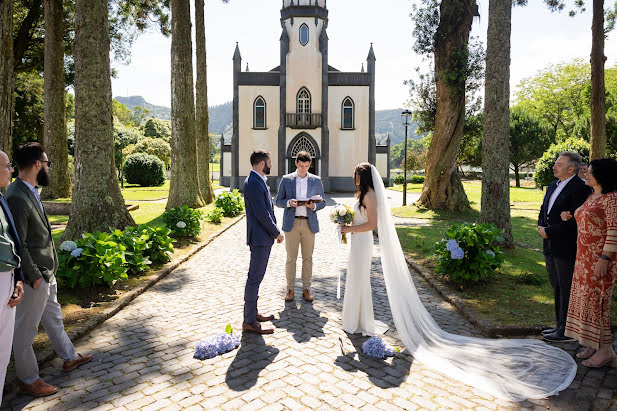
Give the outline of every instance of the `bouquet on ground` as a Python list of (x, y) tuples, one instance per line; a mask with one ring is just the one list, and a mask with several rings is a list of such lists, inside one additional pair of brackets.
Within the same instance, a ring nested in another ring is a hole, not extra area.
[(366, 341), (362, 344), (362, 348), (365, 355), (375, 358), (383, 359), (387, 357), (393, 357), (396, 353), (400, 351), (398, 348), (388, 345), (382, 338), (378, 337), (371, 337)]
[(233, 329), (228, 323), (225, 332), (220, 332), (213, 336), (201, 341), (196, 344), (194, 358), (202, 360), (213, 358), (218, 355), (231, 351), (239, 347), (240, 343), (239, 337), (233, 334)]
[(339, 243), (347, 244), (347, 240), (346, 235), (342, 234), (341, 229), (341, 225), (349, 225), (353, 222), (354, 212), (351, 207), (343, 204), (337, 204), (332, 212), (330, 216), (333, 222), (338, 224), (337, 230), (339, 241)]

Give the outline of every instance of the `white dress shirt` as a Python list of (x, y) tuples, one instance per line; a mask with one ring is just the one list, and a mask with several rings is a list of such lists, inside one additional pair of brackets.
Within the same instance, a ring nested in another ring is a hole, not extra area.
[(574, 176), (573, 174), (571, 177), (563, 181), (559, 181), (557, 182), (557, 186), (551, 196), (549, 200), (548, 208), (547, 210), (547, 214), (550, 212), (553, 205), (556, 199), (568, 183)]
[[(307, 195), (308, 189), (308, 173), (304, 178), (298, 177), (297, 171), (292, 174), (295, 180), (296, 188), (296, 199), (303, 200), (308, 199)], [(307, 217), (307, 207), (303, 206), (296, 207), (296, 212), (295, 216), (302, 216)]]

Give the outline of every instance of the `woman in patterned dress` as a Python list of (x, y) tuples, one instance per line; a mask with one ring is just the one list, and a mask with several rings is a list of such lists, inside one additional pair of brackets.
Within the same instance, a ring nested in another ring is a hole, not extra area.
[[(610, 159), (593, 160), (586, 175), (586, 184), (593, 188), (593, 192), (582, 206), (577, 209), (574, 216), (578, 225), (577, 253), (567, 318), (565, 335), (576, 339), (586, 348), (577, 354), (577, 358), (586, 359), (581, 363), (587, 367), (597, 368), (606, 365), (617, 368), (617, 356), (612, 347), (610, 324), (610, 306), (614, 284), (617, 276), (617, 161)], [(560, 217), (565, 221), (573, 217), (569, 212), (563, 212)]]

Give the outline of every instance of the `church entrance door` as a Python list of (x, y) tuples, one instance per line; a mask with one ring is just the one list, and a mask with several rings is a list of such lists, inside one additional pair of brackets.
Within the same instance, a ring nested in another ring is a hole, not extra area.
[(288, 162), (288, 173), (293, 173), (296, 169), (295, 161), (298, 152), (302, 151), (306, 151), (312, 156), (312, 162), (308, 172), (318, 176), (318, 170), (319, 152), (315, 145), (313, 138), (305, 132), (302, 132), (291, 141), (287, 156)]

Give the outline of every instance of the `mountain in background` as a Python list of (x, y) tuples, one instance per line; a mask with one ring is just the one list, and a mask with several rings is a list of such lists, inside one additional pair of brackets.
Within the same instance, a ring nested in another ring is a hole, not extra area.
[[(375, 126), (376, 140), (383, 143), (389, 134), (390, 135), (391, 145), (396, 145), (404, 140), (405, 131), (401, 121), (401, 113), (404, 109), (391, 109), (387, 110), (377, 110), (375, 113)], [(209, 133), (230, 135), (232, 129), (233, 106), (231, 101), (220, 105), (209, 107)], [(167, 120), (171, 120), (171, 110), (169, 107), (159, 106), (148, 103), (142, 96), (137, 96), (121, 97), (119, 96), (114, 98), (132, 110), (137, 106), (151, 110), (148, 117), (152, 117)], [(412, 123), (408, 129), (408, 138), (413, 139), (421, 138), (414, 133), (417, 127), (417, 123)]]

